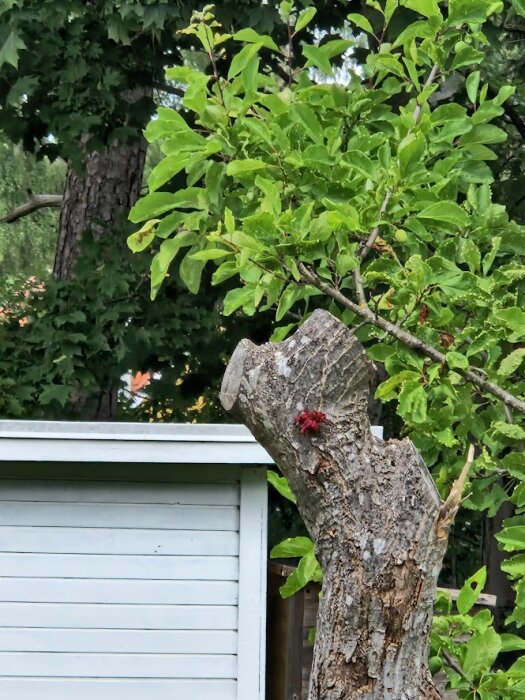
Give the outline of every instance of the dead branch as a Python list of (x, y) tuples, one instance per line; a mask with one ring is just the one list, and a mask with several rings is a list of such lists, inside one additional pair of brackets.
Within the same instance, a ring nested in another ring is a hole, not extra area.
[(61, 207), (63, 200), (63, 196), (47, 194), (39, 195), (30, 194), (28, 200), (21, 205), (17, 207), (0, 219), (0, 223), (12, 223), (23, 217), (33, 213), (33, 212), (42, 208), (55, 207)]

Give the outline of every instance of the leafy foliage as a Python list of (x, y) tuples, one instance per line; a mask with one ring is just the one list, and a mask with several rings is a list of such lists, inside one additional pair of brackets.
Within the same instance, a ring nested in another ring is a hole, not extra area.
[[(59, 154), (64, 158), (81, 162), (86, 150), (101, 148), (115, 140), (136, 140), (152, 112), (154, 90), (177, 94), (177, 84), (164, 82), (164, 69), (188, 55), (199, 64), (206, 57), (192, 50), (192, 39), (176, 33), (189, 22), (192, 5), (180, 0), (148, 0), (144, 2), (129, 0), (86, 2), (82, 0), (65, 0), (57, 4), (48, 0), (4, 0), (0, 5), (0, 128), (16, 143), (23, 140), (24, 148), (54, 157)], [(264, 32), (271, 31), (278, 18), (275, 6), (254, 0), (224, 1), (217, 10), (223, 24), (232, 28), (247, 25)], [(333, 25), (342, 4), (339, 0), (324, 12), (324, 27)]]
[[(479, 0), (453, 0), (445, 7), (431, 1), (402, 3), (420, 16), (389, 43), (383, 39), (397, 11), (394, 3), (372, 5), (382, 17), (380, 26), (369, 26), (366, 17), (351, 15), (351, 23), (373, 34), (379, 50), (368, 54), (362, 75), (350, 75), (348, 84), (338, 84), (331, 62), (352, 45), (347, 39), (302, 45), (302, 66), (290, 61), (292, 46), (280, 48), (252, 30), (225, 36), (207, 11), (195, 14), (187, 33), (196, 37), (209, 55), (209, 74), (187, 64), (168, 70), (168, 76), (186, 86), (182, 102), (194, 129), (174, 110), (160, 110), (145, 135), (165, 153), (147, 196), (138, 202), (129, 216), (134, 223), (146, 222), (149, 241), (163, 240), (151, 264), (151, 297), (156, 295), (175, 259), (189, 289), (197, 290), (200, 273), (209, 263), (214, 284), (239, 280), (224, 296), (224, 314), (274, 310), (277, 322), (290, 312), (301, 320), (320, 303), (357, 329), (372, 359), (383, 364), (388, 376), (376, 393), (385, 402), (393, 401), (408, 433), (425, 458), (443, 495), (461, 467), (468, 443), (479, 445), (468, 508), (484, 508), (509, 497), (499, 483), (504, 476), (516, 502), (521, 502), (521, 481), (525, 479), (523, 414), (514, 415), (477, 381), (475, 388), (464, 379), (467, 371), (489, 379), (509, 396), (522, 397), (525, 389), (522, 372), (525, 231), (492, 197), (493, 174), (488, 164), (507, 133), (495, 123), (515, 88), (504, 86), (492, 97), (477, 71), (487, 40), (481, 25), (503, 5)], [(462, 67), (472, 68), (467, 87), (471, 108), (437, 97), (441, 80)], [(523, 517), (520, 512), (499, 537), (511, 551), (525, 549)], [(285, 2), (281, 9), (292, 38), (314, 13), (297, 13)], [(163, 184), (184, 173), (187, 181), (174, 193), (163, 191)], [(525, 624), (525, 601), (518, 596), (513, 622)], [(227, 77), (220, 74), (218, 56), (232, 52)], [(510, 561), (519, 586), (525, 574), (521, 558)], [(268, 53), (280, 67), (276, 73), (265, 69)], [(313, 69), (329, 77), (322, 85), (313, 81)], [(406, 331), (416, 340), (407, 344), (396, 329)], [(297, 324), (291, 323), (273, 338), (282, 338)], [(473, 666), (469, 671), (473, 678), (487, 670)], [(492, 688), (481, 697), (502, 697)], [(474, 650), (460, 657), (466, 665)], [(360, 325), (364, 307), (371, 312)], [(387, 323), (377, 328), (378, 315)], [(129, 241), (136, 246), (141, 232)], [(445, 359), (435, 360), (436, 349)]]
[[(95, 413), (101, 400), (118, 401), (120, 418), (146, 421), (161, 418), (165, 421), (188, 420), (225, 420), (216, 398), (225, 362), (234, 345), (248, 330), (242, 322), (231, 326), (220, 316), (216, 297), (204, 280), (202, 294), (196, 297), (187, 293), (176, 276), (171, 277), (156, 305), (148, 300), (145, 260), (124, 255), (111, 240), (94, 241), (86, 237), (74, 280), (66, 282), (50, 279), (42, 289), (12, 297), (10, 312), (0, 319), (0, 416), (9, 417), (60, 419), (80, 416), (87, 418)], [(138, 403), (122, 379), (128, 372), (149, 371), (156, 377), (144, 392), (145, 400)], [(267, 321), (261, 319), (259, 333), (267, 333)]]

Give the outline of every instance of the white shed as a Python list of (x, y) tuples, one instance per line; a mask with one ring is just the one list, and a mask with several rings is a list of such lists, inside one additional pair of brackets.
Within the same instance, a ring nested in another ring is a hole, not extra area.
[(266, 465), (272, 461), (244, 427), (233, 425), (163, 425), (0, 421), (0, 700), (264, 700), (266, 533)]

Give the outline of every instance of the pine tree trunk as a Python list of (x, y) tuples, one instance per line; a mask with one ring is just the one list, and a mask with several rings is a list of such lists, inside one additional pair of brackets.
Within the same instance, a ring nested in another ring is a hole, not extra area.
[(91, 231), (95, 238), (120, 232), (119, 222), (126, 217), (130, 209), (139, 197), (143, 174), (146, 149), (145, 140), (141, 137), (132, 144), (113, 144), (102, 152), (90, 152), (85, 159), (85, 166), (82, 172), (76, 172), (72, 165), (68, 166), (63, 204), (61, 209), (58, 238), (55, 257), (54, 274), (58, 279), (70, 279), (74, 273), (74, 265), (79, 253), (79, 245), (85, 231)]
[[(440, 524), (441, 501), (426, 466), (409, 440), (384, 442), (371, 436), (367, 402), (373, 367), (353, 333), (326, 311), (316, 311), (293, 336), (283, 342), (258, 347), (245, 339), (237, 347), (226, 370), (221, 393), (223, 406), (246, 424), (288, 478), (302, 516), (314, 543), (324, 574), (308, 700), (436, 700), (441, 697), (433, 682), (427, 666), (428, 642), (437, 579), (448, 539)], [(301, 433), (294, 420), (303, 410), (323, 412), (326, 417), (316, 432), (311, 430)]]

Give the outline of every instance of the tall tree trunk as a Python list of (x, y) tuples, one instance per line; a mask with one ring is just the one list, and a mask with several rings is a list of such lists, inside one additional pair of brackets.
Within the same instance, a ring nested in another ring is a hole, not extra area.
[[(428, 643), (437, 578), (448, 539), (439, 497), (428, 470), (410, 441), (383, 441), (372, 437), (367, 412), (368, 389), (373, 367), (353, 332), (326, 311), (316, 311), (293, 336), (283, 342), (258, 346), (244, 339), (237, 347), (226, 370), (221, 393), (222, 404), (244, 422), (273, 458), (290, 482), (302, 516), (314, 543), (324, 574), (308, 700), (436, 700), (440, 698), (427, 667)], [(306, 430), (304, 411), (319, 411), (326, 416), (313, 416), (314, 429)], [(293, 422), (302, 413), (300, 425)]]
[(54, 266), (54, 275), (60, 279), (70, 279), (74, 273), (74, 264), (78, 256), (79, 244), (84, 233), (89, 230), (96, 238), (102, 235), (112, 235), (120, 220), (125, 217), (139, 197), (143, 174), (146, 149), (145, 140), (141, 136), (132, 144), (116, 143), (108, 147), (102, 152), (92, 152), (86, 155), (84, 169), (78, 173), (70, 163), (67, 172), (63, 203), (60, 216), (59, 231)]

